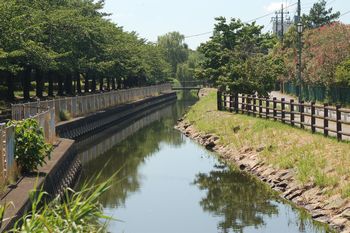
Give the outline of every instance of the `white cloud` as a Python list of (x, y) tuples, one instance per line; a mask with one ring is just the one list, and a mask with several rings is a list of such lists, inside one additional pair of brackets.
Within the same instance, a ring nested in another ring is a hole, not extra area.
[[(269, 5), (265, 6), (264, 5), (264, 10), (266, 10), (268, 12), (272, 12), (278, 10), (282, 9), (281, 8), (281, 4), (282, 6), (283, 2), (271, 2)], [(284, 2), (284, 6), (285, 8), (285, 4)]]

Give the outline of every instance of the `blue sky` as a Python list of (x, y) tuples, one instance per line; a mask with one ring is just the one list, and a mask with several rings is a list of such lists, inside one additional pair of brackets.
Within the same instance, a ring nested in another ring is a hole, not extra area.
[[(113, 14), (110, 19), (128, 31), (136, 31), (140, 36), (150, 41), (156, 41), (158, 36), (171, 31), (178, 31), (184, 35), (189, 36), (211, 31), (214, 24), (214, 18), (218, 16), (224, 16), (228, 18), (239, 18), (243, 21), (247, 21), (265, 15), (281, 8), (281, 4), (290, 5), (297, 2), (297, 0), (281, 0), (283, 1), (264, 0), (170, 0), (106, 0), (105, 11)], [(350, 0), (328, 0), (328, 7), (333, 7), (333, 11), (339, 11), (343, 13), (350, 11)], [(201, 42), (205, 42), (210, 36), (210, 34), (196, 37), (186, 38), (186, 42), (191, 48), (195, 49)], [(265, 25), (265, 31), (272, 30), (271, 18), (275, 15), (270, 15), (256, 21), (259, 25)], [(302, 13), (307, 13), (316, 0), (301, 0), (302, 6)], [(350, 25), (350, 12), (339, 19), (341, 21)], [(288, 8), (291, 17), (295, 14), (296, 9), (295, 5)]]

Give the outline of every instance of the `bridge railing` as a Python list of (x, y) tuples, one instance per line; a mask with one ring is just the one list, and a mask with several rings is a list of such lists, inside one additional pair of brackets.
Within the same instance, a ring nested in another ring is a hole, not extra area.
[(42, 108), (49, 109), (55, 109), (55, 116), (56, 122), (60, 121), (59, 115), (63, 112), (68, 112), (73, 118), (82, 116), (111, 107), (122, 104), (145, 98), (146, 97), (155, 96), (163, 92), (171, 90), (171, 84), (161, 84), (152, 86), (119, 90), (103, 93), (72, 97), (64, 97), (46, 101), (28, 102), (30, 103), (12, 105), (12, 119), (19, 120), (33, 116), (38, 113), (38, 109)]

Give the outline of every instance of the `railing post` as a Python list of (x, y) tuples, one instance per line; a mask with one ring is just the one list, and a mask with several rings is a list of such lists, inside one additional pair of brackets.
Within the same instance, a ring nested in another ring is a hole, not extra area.
[(296, 125), (294, 123), (294, 101), (292, 98), (290, 101), (290, 114), (291, 126), (292, 126)]
[(253, 115), (256, 116), (256, 95), (253, 95)]
[(329, 125), (328, 120), (328, 103), (324, 103), (323, 112), (324, 110), (324, 136), (326, 136), (327, 137), (329, 133), (328, 128), (329, 127), (328, 123)]
[(245, 95), (243, 94), (241, 95), (242, 101), (241, 107), (242, 113), (243, 114), (244, 114), (246, 109), (245, 100)]
[(232, 112), (233, 112), (233, 105), (234, 107), (233, 102), (233, 97), (231, 92), (229, 95), (229, 111)]
[(250, 115), (251, 105), (251, 100), (250, 95), (247, 95), (247, 103), (246, 108), (248, 117)]
[(222, 110), (222, 94), (220, 90), (218, 90), (217, 93), (217, 110), (220, 111)]
[(316, 115), (315, 110), (315, 103), (313, 100), (311, 103), (311, 129), (312, 133), (315, 133), (316, 132), (316, 128), (315, 126), (316, 122), (315, 113)]
[(276, 102), (277, 98), (275, 97), (273, 97), (273, 118), (276, 122), (277, 118), (276, 119), (277, 115), (277, 110), (276, 112), (277, 107), (277, 103)]
[(265, 114), (266, 112), (265, 116), (266, 114), (266, 119), (270, 119), (269, 118), (270, 110), (269, 112), (270, 108), (269, 110), (270, 106), (270, 102), (268, 98), (266, 98), (266, 109)]
[(285, 123), (285, 98), (281, 98), (281, 122), (284, 123)]
[(235, 112), (238, 113), (239, 113), (239, 94), (237, 93), (235, 93)]
[(300, 106), (299, 104), (300, 118), (300, 126), (303, 130), (305, 128), (304, 125), (304, 101), (301, 101), (299, 102)]
[(258, 100), (259, 104), (259, 116), (261, 119), (262, 115), (262, 101), (259, 97), (259, 102)]
[(336, 118), (337, 138), (339, 141), (342, 140), (342, 129), (341, 116), (340, 107), (341, 107), (340, 105), (336, 105)]

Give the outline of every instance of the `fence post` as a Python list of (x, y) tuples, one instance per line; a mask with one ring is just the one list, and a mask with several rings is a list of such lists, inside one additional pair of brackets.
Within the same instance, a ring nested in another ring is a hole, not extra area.
[(281, 98), (281, 122), (284, 123), (285, 123), (285, 98)]
[(328, 131), (329, 133), (328, 129), (329, 125), (328, 124), (328, 103), (324, 103), (324, 108), (323, 106), (324, 114), (324, 136), (328, 136)]
[(259, 113), (258, 114), (260, 119), (262, 116), (262, 99), (261, 101), (260, 97), (257, 98), (259, 98), (258, 103), (258, 109)]
[(251, 105), (251, 100), (250, 95), (247, 95), (247, 101), (246, 108), (248, 117), (250, 115)]
[(256, 116), (256, 95), (253, 95), (253, 115)]
[(304, 128), (304, 101), (301, 101), (299, 102), (300, 106), (299, 104), (300, 116), (300, 126), (303, 130)]
[(311, 103), (311, 129), (312, 133), (315, 133), (316, 132), (316, 128), (315, 127), (316, 122), (315, 113), (316, 115), (315, 110), (315, 103), (313, 100)]
[(273, 97), (273, 118), (276, 122), (277, 118), (276, 119), (277, 115), (277, 110), (276, 112), (277, 107), (277, 103), (276, 102), (277, 98), (275, 97)]
[(237, 93), (235, 93), (235, 112), (238, 113), (239, 113), (239, 94)]
[(233, 97), (231, 92), (229, 95), (229, 112), (233, 112)]
[(266, 112), (265, 116), (266, 114), (266, 119), (269, 119), (269, 114), (270, 102), (268, 98), (266, 98), (266, 109), (265, 114)]
[(242, 113), (243, 114), (244, 114), (246, 109), (246, 104), (245, 103), (246, 99), (245, 101), (245, 95), (243, 94), (241, 95), (242, 101), (241, 107)]
[(290, 101), (290, 115), (291, 125), (294, 126), (295, 125), (294, 122), (294, 101), (292, 98)]
[(217, 110), (220, 111), (221, 111), (222, 107), (221, 104), (222, 106), (222, 94), (220, 90), (218, 90), (217, 93)]
[(342, 131), (341, 133), (342, 129), (341, 116), (340, 107), (341, 107), (340, 105), (336, 105), (336, 118), (337, 138), (338, 140), (342, 140)]

